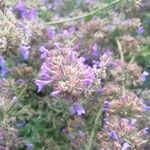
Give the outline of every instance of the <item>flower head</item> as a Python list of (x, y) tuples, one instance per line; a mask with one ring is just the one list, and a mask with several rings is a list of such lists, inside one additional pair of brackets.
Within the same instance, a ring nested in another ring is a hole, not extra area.
[(4, 59), (0, 54), (0, 76), (2, 77), (6, 75), (4, 74), (6, 74), (8, 70), (6, 66), (6, 64)]
[(80, 115), (85, 114), (85, 110), (84, 109), (80, 104), (81, 103), (75, 103), (71, 106), (70, 111), (73, 116), (75, 114)]
[(88, 87), (89, 86), (92, 84), (95, 78), (94, 70), (91, 67), (87, 66), (83, 63), (83, 59), (77, 57), (77, 53), (73, 51), (70, 49), (62, 49), (58, 48), (60, 49), (55, 49), (50, 51), (42, 66), (41, 65), (41, 70), (39, 74), (39, 79), (36, 80), (36, 86), (37, 84), (39, 90), (38, 91), (42, 90), (42, 86), (43, 87), (46, 85), (50, 85), (53, 87), (54, 91), (59, 91), (61, 95), (62, 94), (75, 96), (79, 96), (80, 94), (84, 94), (84, 93)]
[(122, 150), (127, 150), (131, 148), (131, 144), (130, 146), (126, 141), (124, 144), (123, 142), (123, 145), (121, 149)]
[(143, 34), (145, 31), (144, 27), (142, 26), (141, 26), (137, 28), (136, 32), (139, 34)]
[(143, 82), (146, 81), (147, 77), (149, 74), (147, 71), (144, 71), (141, 76), (141, 79)]
[(39, 50), (41, 53), (41, 59), (45, 59), (48, 54), (49, 51), (43, 46), (41, 46)]
[(55, 35), (55, 28), (49, 27), (47, 30), (47, 34), (50, 39), (54, 37)]
[(111, 139), (113, 139), (117, 140), (118, 138), (118, 137), (115, 131), (111, 131), (109, 135), (110, 140)]
[(29, 58), (30, 53), (29, 48), (30, 50), (31, 46), (20, 46), (20, 53), (22, 57), (26, 60)]
[(20, 1), (15, 7), (15, 11), (16, 11), (19, 18), (22, 18), (26, 13), (27, 8), (26, 7), (24, 2), (22, 1)]
[(129, 93), (124, 96), (123, 96), (118, 100), (112, 101), (112, 104), (110, 108), (109, 107), (109, 112), (113, 114), (115, 114), (126, 117), (132, 117), (130, 116), (139, 117), (142, 113), (143, 111), (144, 113), (144, 105), (145, 107), (143, 100), (137, 97), (135, 93), (129, 92), (131, 93)]
[(37, 15), (37, 12), (35, 8), (29, 9), (26, 7), (25, 3), (21, 0), (20, 1), (17, 5), (16, 5), (14, 9), (18, 16), (18, 18), (25, 19), (34, 20)]

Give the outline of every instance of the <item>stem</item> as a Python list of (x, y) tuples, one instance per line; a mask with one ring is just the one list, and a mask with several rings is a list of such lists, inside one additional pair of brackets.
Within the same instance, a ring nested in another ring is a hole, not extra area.
[[(119, 52), (120, 53), (121, 61), (124, 62), (124, 54), (123, 53), (121, 44), (118, 38), (116, 40)], [(123, 72), (122, 83), (122, 95), (125, 95), (126, 86), (125, 79), (125, 74)]]
[(18, 98), (20, 98), (25, 91), (26, 91), (28, 86), (25, 86), (25, 87), (20, 93), (17, 97)]
[(92, 145), (94, 136), (95, 136), (95, 130), (97, 129), (97, 125), (100, 117), (101, 115), (101, 109), (99, 109), (98, 114), (97, 112), (96, 118), (94, 122), (94, 124), (91, 132), (90, 137), (87, 148), (85, 149), (87, 150), (91, 150)]
[(123, 53), (121, 44), (118, 38), (116, 40), (119, 52), (120, 53), (121, 61), (124, 61), (124, 54)]
[(78, 20), (84, 18), (93, 16), (98, 13), (99, 13), (108, 8), (111, 6), (112, 6), (124, 0), (117, 0), (109, 4), (102, 8), (98, 8), (98, 9), (85, 14), (83, 14), (79, 16), (71, 18), (61, 20), (57, 21), (47, 22), (48, 25), (52, 25), (64, 23)]

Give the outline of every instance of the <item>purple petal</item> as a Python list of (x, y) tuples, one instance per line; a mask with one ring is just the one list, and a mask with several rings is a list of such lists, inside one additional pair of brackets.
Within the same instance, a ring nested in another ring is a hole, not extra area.
[(85, 111), (83, 107), (78, 103), (75, 103), (71, 106), (70, 111), (72, 115), (76, 114), (80, 116), (80, 115), (85, 114)]
[(139, 28), (135, 31), (139, 34), (143, 34), (145, 31), (145, 30), (143, 26), (142, 26), (138, 27)]
[(22, 57), (26, 60), (29, 58), (30, 53), (29, 48), (30, 50), (31, 46), (20, 46), (20, 53)]
[(45, 85), (49, 83), (49, 81), (36, 80), (36, 86), (38, 87), (38, 91), (37, 92), (43, 91), (42, 90), (45, 86)]
[(60, 93), (60, 91), (55, 91), (50, 94), (52, 97), (57, 97)]
[(122, 147), (121, 150), (127, 150), (132, 147), (127, 143), (125, 142)]
[(49, 51), (43, 46), (41, 46), (39, 50), (41, 53), (41, 59), (45, 59), (48, 54)]

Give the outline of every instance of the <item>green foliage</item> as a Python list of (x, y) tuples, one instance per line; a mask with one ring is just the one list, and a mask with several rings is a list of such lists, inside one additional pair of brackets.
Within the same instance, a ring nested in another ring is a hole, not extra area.
[(136, 61), (140, 64), (145, 68), (150, 68), (150, 45), (145, 45), (147, 46), (144, 46), (141, 50), (140, 54), (137, 56)]

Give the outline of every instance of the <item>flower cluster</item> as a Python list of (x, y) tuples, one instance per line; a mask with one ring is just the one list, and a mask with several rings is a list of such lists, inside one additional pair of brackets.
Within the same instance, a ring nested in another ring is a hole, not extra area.
[(24, 19), (28, 19), (32, 20), (36, 18), (35, 17), (37, 16), (37, 13), (35, 9), (34, 8), (30, 9), (28, 9), (23, 1), (21, 1), (15, 6), (14, 10), (17, 14), (18, 18)]
[(82, 58), (78, 58), (77, 53), (68, 48), (59, 48), (61, 49), (57, 49), (51, 50), (48, 54), (48, 56), (44, 62), (41, 67), (41, 70), (39, 74), (39, 79), (36, 80), (36, 84), (38, 87), (38, 92), (40, 92), (46, 84), (47, 85), (51, 85), (54, 91), (52, 94), (52, 95), (66, 94), (70, 94), (73, 96), (78, 96), (84, 94), (84, 93), (89, 86), (91, 86), (94, 81), (95, 77), (94, 70), (90, 67), (84, 64), (84, 59)]
[(98, 134), (98, 137), (101, 143), (99, 149), (108, 150), (114, 149), (118, 150), (135, 149), (143, 149), (146, 142), (148, 141), (143, 138), (146, 136), (146, 135), (143, 129), (139, 131), (136, 126), (136, 121), (135, 119), (117, 118), (111, 118), (111, 120), (107, 121), (105, 125), (103, 130)]
[(24, 34), (22, 30), (19, 26), (20, 26), (20, 24), (16, 19), (14, 15), (10, 10), (6, 10), (6, 12), (4, 13), (1, 12), (0, 15), (1, 20), (0, 29), (1, 27), (0, 34), (0, 50), (1, 54), (3, 52), (7, 53), (9, 52), (16, 53), (18, 46), (25, 38)]
[(126, 149), (135, 149), (133, 148), (139, 149), (143, 149), (148, 141), (147, 136), (149, 133), (144, 131), (146, 130), (144, 129), (140, 129), (139, 126), (141, 120), (138, 118), (143, 118), (145, 110), (146, 105), (145, 105), (143, 100), (139, 98), (138, 97), (135, 93), (131, 92), (130, 92), (118, 99), (113, 99), (104, 101), (104, 105), (102, 110), (104, 113), (104, 123), (102, 131), (100, 131), (98, 135), (98, 139), (100, 142), (100, 149), (115, 149), (119, 150), (119, 149), (123, 150)]
[[(89, 0), (12, 0), (0, 0), (0, 94), (1, 98), (0, 109), (0, 150), (8, 150), (25, 149), (30, 150), (37, 149), (61, 149), (78, 150), (82, 149), (93, 150), (145, 150), (149, 146), (150, 136), (150, 103), (149, 68), (150, 64), (149, 57), (149, 31), (149, 0), (134, 0), (114, 1), (109, 5), (109, 1)], [(106, 8), (101, 11), (101, 6)]]

